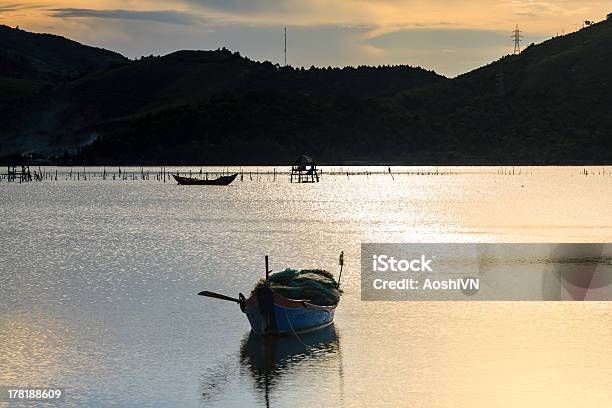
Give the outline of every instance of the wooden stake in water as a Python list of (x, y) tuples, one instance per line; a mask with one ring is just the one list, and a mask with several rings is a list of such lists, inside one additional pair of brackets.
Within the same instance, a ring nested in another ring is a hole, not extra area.
[(266, 281), (268, 280), (269, 274), (269, 259), (268, 255), (265, 255), (265, 266), (266, 272), (265, 277), (266, 275)]
[(344, 254), (342, 250), (339, 257), (340, 272), (339, 277), (337, 283), (337, 288), (341, 287), (340, 286), (340, 282), (343, 269), (344, 259)]

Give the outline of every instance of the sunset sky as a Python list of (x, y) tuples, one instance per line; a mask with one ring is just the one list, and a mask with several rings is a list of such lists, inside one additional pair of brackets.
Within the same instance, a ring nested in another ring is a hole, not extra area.
[(513, 47), (510, 34), (517, 23), (525, 33), (525, 43), (538, 42), (555, 35), (573, 31), (586, 20), (601, 20), (612, 11), (612, 3), (608, 0), (579, 1), (565, 0), (537, 1), (513, 0), (275, 0), (172, 0), (166, 1), (104, 0), (0, 1), (0, 23), (32, 31), (59, 34), (87, 44), (115, 50), (131, 58), (152, 54), (161, 55), (180, 49), (215, 49), (223, 46), (254, 59), (283, 63), (283, 26), (288, 27), (288, 63), (295, 66), (327, 66), (397, 64), (419, 65), (448, 76), (454, 76), (480, 66), (511, 52)]

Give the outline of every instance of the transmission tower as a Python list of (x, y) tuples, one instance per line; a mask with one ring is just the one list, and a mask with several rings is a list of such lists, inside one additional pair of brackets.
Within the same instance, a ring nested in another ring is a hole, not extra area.
[(520, 42), (521, 44), (521, 38), (524, 36), (520, 33), (523, 32), (520, 30), (518, 25), (516, 25), (516, 27), (512, 34), (511, 38), (514, 40), (514, 50), (513, 55), (517, 55), (521, 53)]
[(288, 65), (287, 64), (287, 29), (285, 26), (284, 31), (284, 66)]

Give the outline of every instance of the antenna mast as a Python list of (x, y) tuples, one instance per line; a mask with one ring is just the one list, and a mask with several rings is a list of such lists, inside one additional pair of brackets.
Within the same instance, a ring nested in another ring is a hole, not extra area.
[(512, 33), (511, 37), (514, 41), (514, 50), (512, 54), (517, 55), (521, 53), (520, 43), (523, 36), (521, 33), (522, 32), (519, 28), (518, 24), (517, 24), (515, 29)]
[(287, 66), (287, 29), (288, 28), (284, 27), (284, 66)]

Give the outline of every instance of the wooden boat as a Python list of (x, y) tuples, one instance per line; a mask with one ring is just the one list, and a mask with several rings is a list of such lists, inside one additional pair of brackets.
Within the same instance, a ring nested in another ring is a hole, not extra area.
[[(238, 299), (208, 291), (201, 291), (198, 295), (236, 302), (249, 321), (252, 331), (260, 335), (273, 336), (304, 333), (324, 328), (332, 324), (338, 301), (332, 305), (318, 305), (302, 299), (291, 299), (275, 292), (270, 286), (268, 279), (268, 258), (266, 255), (266, 279), (262, 284), (258, 284), (251, 294), (248, 299), (240, 292)], [(337, 285), (339, 291), (343, 262), (343, 253), (341, 253), (339, 261), (340, 269)]]
[(173, 176), (179, 185), (214, 185), (225, 186), (231, 184), (235, 179), (238, 175), (238, 173), (234, 173), (234, 174), (226, 176), (221, 176), (215, 179), (208, 180), (195, 178), (185, 177), (174, 175)]
[(255, 290), (248, 299), (241, 298), (240, 308), (246, 315), (253, 331), (258, 334), (265, 335), (282, 335), (296, 333), (303, 333), (323, 328), (332, 324), (337, 305), (329, 306), (321, 306), (313, 304), (305, 300), (290, 299), (275, 293), (267, 286), (261, 286)]

